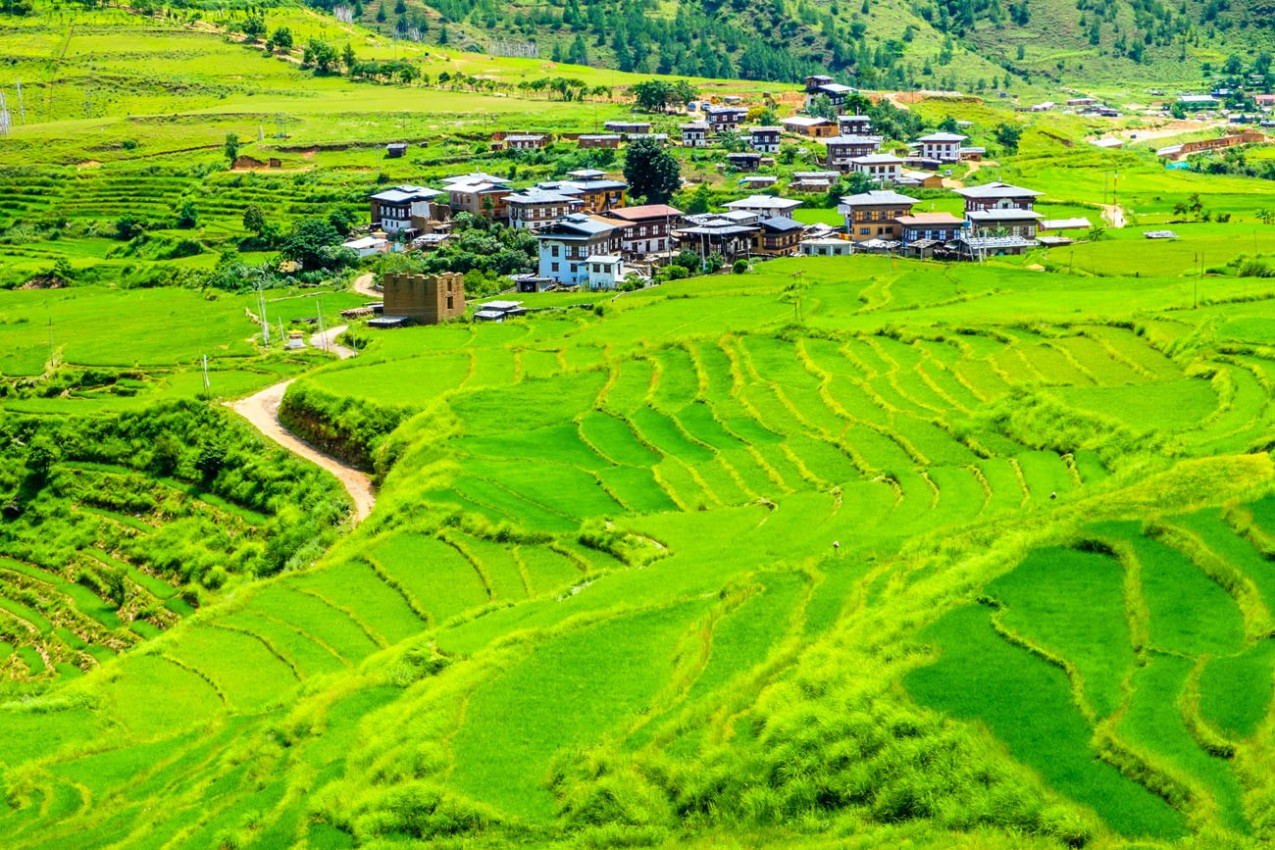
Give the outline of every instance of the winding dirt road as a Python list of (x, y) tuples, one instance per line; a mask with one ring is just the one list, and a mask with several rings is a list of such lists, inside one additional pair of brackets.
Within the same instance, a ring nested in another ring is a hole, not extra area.
[(353, 282), (353, 288), (356, 293), (375, 299), (382, 299), (383, 293), (373, 287), (373, 283), (374, 277), (372, 273), (367, 273), (356, 278)]

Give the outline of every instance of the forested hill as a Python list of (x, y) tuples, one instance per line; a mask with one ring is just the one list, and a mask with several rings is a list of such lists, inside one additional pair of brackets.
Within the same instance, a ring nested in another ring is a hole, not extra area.
[(795, 82), (811, 71), (830, 72), (848, 83), (870, 88), (905, 89), (1021, 90), (1026, 87), (1160, 85), (1196, 87), (1220, 80), (1228, 56), (1237, 55), (1242, 72), (1269, 72), (1269, 62), (1260, 57), (1272, 41), (1270, 0), (920, 0), (684, 0), (673, 4), (656, 0), (569, 0), (547, 4), (518, 0), (310, 0), (311, 4), (386, 32), (429, 43), (516, 55), (524, 51), (544, 59), (636, 71)]

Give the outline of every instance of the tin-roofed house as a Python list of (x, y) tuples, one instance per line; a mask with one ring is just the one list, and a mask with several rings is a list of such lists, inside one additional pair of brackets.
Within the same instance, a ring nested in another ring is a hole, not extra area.
[(535, 232), (539, 243), (539, 275), (567, 286), (577, 286), (587, 281), (589, 274), (588, 262), (591, 257), (616, 254), (620, 249), (620, 230), (615, 222), (582, 213), (573, 213)]
[(443, 193), (436, 190), (410, 185), (402, 185), (373, 194), (369, 197), (371, 221), (371, 225), (388, 233), (395, 231), (412, 229), (412, 217), (428, 218), (431, 214), (431, 202)]
[(872, 240), (896, 241), (901, 239), (902, 229), (899, 219), (910, 214), (913, 206), (918, 203), (917, 199), (889, 190), (873, 190), (842, 198), (837, 210), (844, 216), (846, 231), (851, 241), (860, 242)]

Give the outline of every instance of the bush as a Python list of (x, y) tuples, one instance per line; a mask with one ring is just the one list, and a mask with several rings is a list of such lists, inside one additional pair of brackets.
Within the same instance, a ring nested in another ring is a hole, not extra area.
[(732, 273), (737, 274), (743, 274), (750, 270), (750, 266), (747, 260), (742, 258), (736, 260), (732, 265)]

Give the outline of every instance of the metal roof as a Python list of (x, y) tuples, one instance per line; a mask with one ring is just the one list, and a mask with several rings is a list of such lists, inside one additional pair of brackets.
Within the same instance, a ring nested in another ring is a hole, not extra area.
[(966, 187), (954, 190), (963, 197), (980, 199), (993, 198), (1029, 197), (1036, 197), (1044, 193), (1015, 186), (1001, 182), (994, 182), (986, 184)]
[(727, 208), (736, 209), (753, 209), (786, 210), (793, 209), (801, 205), (803, 201), (765, 195), (754, 195), (724, 204)]
[(961, 134), (942, 132), (937, 132), (924, 136), (920, 137), (915, 141), (922, 142), (958, 142), (966, 140), (968, 137)]
[(916, 204), (918, 200), (891, 190), (872, 190), (851, 196), (841, 197), (840, 204), (848, 206), (873, 205), (897, 205), (902, 204), (910, 206)]
[(995, 221), (1015, 221), (1038, 220), (1043, 219), (1043, 215), (1032, 210), (1012, 209), (992, 209), (990, 210), (979, 210), (967, 211), (966, 215), (973, 222)]

